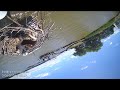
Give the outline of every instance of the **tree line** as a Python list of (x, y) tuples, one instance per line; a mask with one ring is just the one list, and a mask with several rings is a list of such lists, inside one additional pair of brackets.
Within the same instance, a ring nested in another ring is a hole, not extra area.
[(76, 56), (82, 56), (86, 54), (88, 52), (98, 52), (101, 48), (103, 46), (103, 42), (102, 44), (101, 40), (106, 38), (113, 34), (114, 32), (113, 28), (114, 28), (113, 24), (112, 26), (104, 30), (100, 33), (93, 36), (89, 38), (84, 40), (83, 42), (84, 43), (80, 45), (75, 47), (76, 52), (73, 54)]

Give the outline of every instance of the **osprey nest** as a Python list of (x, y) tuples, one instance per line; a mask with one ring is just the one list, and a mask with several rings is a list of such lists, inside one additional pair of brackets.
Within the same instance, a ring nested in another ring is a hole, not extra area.
[[(55, 23), (49, 23), (44, 29), (43, 24), (43, 22), (42, 24), (40, 20), (39, 22), (36, 18), (34, 18), (31, 16), (28, 17), (21, 20), (17, 21), (12, 20), (12, 18), (8, 17), (6, 18), (8, 18), (13, 21), (13, 23), (4, 27), (0, 30), (0, 54), (7, 55), (22, 55), (24, 56), (29, 54), (41, 47), (41, 46), (48, 36), (49, 30), (51, 29), (54, 24)], [(21, 25), (20, 22), (25, 22), (25, 24)]]

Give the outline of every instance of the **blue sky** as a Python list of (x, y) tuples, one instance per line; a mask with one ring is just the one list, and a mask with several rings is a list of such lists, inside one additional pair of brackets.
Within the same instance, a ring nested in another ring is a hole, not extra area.
[(17, 78), (38, 79), (120, 79), (120, 34), (118, 29), (116, 27), (115, 29), (115, 33), (109, 37), (103, 40), (102, 39), (103, 45), (103, 47), (97, 52), (90, 52), (85, 55), (80, 57), (81, 56), (75, 56), (72, 54), (76, 51), (73, 49), (72, 49), (63, 53), (57, 57), (45, 63), (30, 70), (25, 73), (20, 74), (13, 77), (13, 78)]

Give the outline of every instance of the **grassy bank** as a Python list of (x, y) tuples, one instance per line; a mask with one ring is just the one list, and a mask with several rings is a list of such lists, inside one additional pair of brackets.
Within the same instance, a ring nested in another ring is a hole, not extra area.
[(83, 40), (91, 37), (102, 32), (104, 30), (108, 28), (113, 25), (116, 21), (120, 19), (120, 11), (115, 17), (110, 20), (105, 24), (96, 30), (91, 33), (85, 37), (84, 36)]
[(110, 20), (102, 26), (96, 30), (86, 36), (80, 40), (78, 40), (71, 43), (75, 43), (74, 42), (76, 43), (72, 45), (68, 48), (70, 49), (75, 48), (75, 47), (80, 45), (81, 44), (83, 43), (81, 42), (95, 35), (100, 33), (104, 30), (110, 27), (118, 20), (120, 20), (120, 11), (115, 17)]

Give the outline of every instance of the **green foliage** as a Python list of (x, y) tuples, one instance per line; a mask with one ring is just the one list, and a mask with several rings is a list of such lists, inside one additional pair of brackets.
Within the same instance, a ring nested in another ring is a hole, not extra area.
[(73, 54), (76, 56), (82, 56), (86, 54), (86, 50), (83, 48), (76, 47), (75, 50), (76, 48), (76, 52)]
[(115, 26), (112, 26), (108, 28), (102, 31), (102, 32), (91, 37), (86, 39), (85, 41), (84, 39), (84, 46), (80, 45), (75, 47), (76, 52), (73, 54), (76, 56), (82, 56), (86, 54), (88, 52), (98, 52), (101, 48), (103, 46), (103, 42), (102, 44), (101, 39), (107, 38), (108, 37), (112, 34), (114, 33), (113, 27)]

